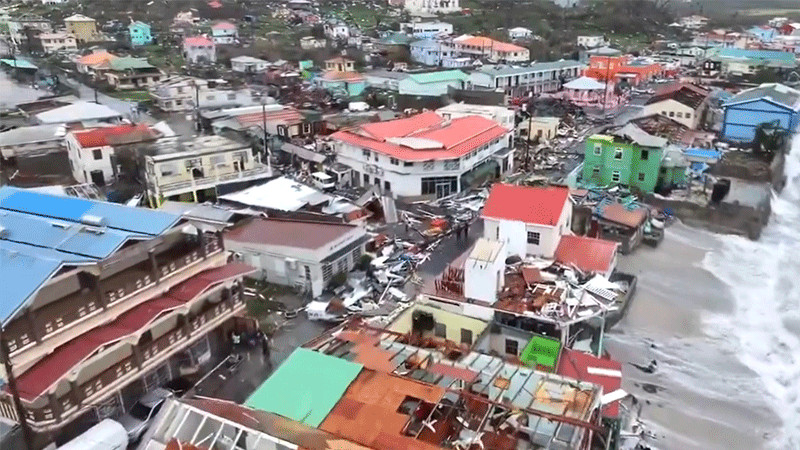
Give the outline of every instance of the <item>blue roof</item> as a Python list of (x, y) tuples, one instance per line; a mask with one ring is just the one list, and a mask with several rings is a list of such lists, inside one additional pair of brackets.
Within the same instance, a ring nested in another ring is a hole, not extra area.
[(17, 58), (15, 59), (0, 59), (0, 62), (14, 68), (25, 69), (30, 69), (35, 70), (39, 68), (29, 61), (21, 58)]
[(179, 220), (181, 216), (160, 211), (130, 207), (112, 203), (83, 199), (75, 197), (66, 197), (51, 195), (7, 186), (0, 188), (0, 209), (11, 210), (41, 216), (61, 219), (79, 223), (83, 216), (88, 215), (105, 218), (107, 227), (142, 234), (157, 236), (169, 229)]
[[(6, 186), (0, 189), (0, 280), (0, 322), (9, 319), (46, 282), (61, 268), (65, 266), (92, 264), (109, 257), (128, 241), (150, 239), (168, 230), (180, 220), (180, 216), (159, 211), (142, 209), (71, 197), (61, 197)], [(106, 226), (91, 226), (80, 222), (87, 215), (104, 219)]]
[(771, 50), (757, 50), (734, 48), (721, 48), (718, 54), (721, 57), (742, 59), (765, 60), (778, 61), (783, 63), (795, 65), (798, 62), (794, 54), (790, 52), (777, 51)]
[(721, 157), (721, 152), (717, 150), (711, 149), (693, 148), (689, 148), (684, 150), (684, 154), (687, 156), (699, 158), (718, 159)]

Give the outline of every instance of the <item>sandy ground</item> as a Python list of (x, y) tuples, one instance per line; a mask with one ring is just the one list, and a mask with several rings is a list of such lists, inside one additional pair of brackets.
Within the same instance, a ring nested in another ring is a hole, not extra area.
[(652, 444), (658, 449), (755, 449), (772, 447), (771, 437), (776, 435), (781, 422), (770, 407), (770, 398), (757, 375), (737, 360), (737, 346), (732, 336), (721, 334), (707, 318), (733, 314), (735, 306), (729, 288), (700, 265), (707, 251), (714, 251), (719, 243), (714, 235), (678, 224), (669, 229), (665, 240), (657, 250), (645, 246), (621, 260), (620, 270), (636, 274), (639, 278), (637, 294), (626, 318), (608, 335), (607, 348), (613, 357), (624, 363), (648, 364), (655, 359), (658, 368), (651, 375), (629, 364), (624, 365), (624, 388), (645, 402), (642, 417), (658, 437)]

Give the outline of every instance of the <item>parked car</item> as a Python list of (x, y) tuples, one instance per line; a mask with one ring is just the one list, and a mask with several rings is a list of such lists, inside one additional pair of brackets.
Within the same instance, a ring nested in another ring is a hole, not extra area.
[(164, 388), (156, 388), (142, 396), (133, 406), (129, 412), (118, 419), (127, 432), (129, 441), (133, 443), (137, 442), (142, 436), (147, 429), (166, 399), (174, 395), (172, 391)]
[(60, 450), (125, 450), (129, 442), (126, 430), (120, 423), (111, 419), (105, 419), (92, 427), (77, 437), (57, 449)]

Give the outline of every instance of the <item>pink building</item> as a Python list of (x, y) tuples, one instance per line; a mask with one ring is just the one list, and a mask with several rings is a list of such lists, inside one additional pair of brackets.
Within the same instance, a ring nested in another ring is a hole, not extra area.
[(607, 84), (596, 80), (592, 78), (584, 76), (564, 84), (561, 97), (580, 107), (598, 107), (615, 108), (627, 103), (627, 95), (617, 95), (615, 92), (615, 84), (612, 82)]

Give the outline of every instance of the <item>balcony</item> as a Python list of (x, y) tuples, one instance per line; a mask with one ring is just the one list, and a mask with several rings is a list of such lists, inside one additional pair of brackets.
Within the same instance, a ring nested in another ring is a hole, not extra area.
[[(123, 312), (127, 308), (121, 308), (124, 300), (131, 298), (168, 280), (170, 282), (182, 280), (173, 277), (183, 272), (188, 268), (196, 266), (204, 259), (200, 246), (194, 242), (186, 241), (155, 256), (158, 278), (156, 278), (150, 261), (143, 261), (121, 272), (99, 281), (99, 292), (88, 289), (72, 293), (33, 312), (29, 318), (20, 318), (11, 323), (7, 330), (9, 348), (15, 365), (22, 370), (46, 353), (48, 348), (60, 345), (70, 337), (49, 341), (49, 345), (35, 346), (37, 336), (44, 341), (52, 338), (79, 322), (85, 322), (87, 327), (97, 326), (104, 320), (88, 320), (92, 317), (96, 317), (104, 311), (113, 309), (116, 314)], [(205, 243), (206, 256), (219, 255), (223, 250), (220, 239), (212, 239)], [(30, 352), (23, 352), (31, 346)]]
[[(112, 365), (95, 377), (79, 385), (73, 383), (70, 390), (60, 397), (49, 396), (45, 405), (40, 407), (26, 406), (26, 415), (32, 427), (37, 430), (44, 430), (65, 422), (82, 413), (86, 409), (97, 405), (110, 394), (124, 387), (162, 364), (170, 357), (184, 350), (235, 314), (244, 310), (245, 304), (240, 290), (232, 292), (229, 298), (216, 303), (207, 302), (203, 311), (157, 339), (150, 342), (138, 344), (130, 357), (125, 358)], [(16, 415), (9, 396), (5, 395), (0, 400), (0, 416), (15, 420)], [(141, 355), (138, 363), (136, 355)]]
[(254, 179), (271, 177), (272, 173), (268, 166), (259, 164), (255, 168), (236, 172), (198, 178), (193, 178), (190, 180), (159, 184), (156, 186), (150, 186), (156, 189), (166, 196), (176, 195), (182, 193), (210, 188), (221, 184), (238, 181), (245, 181)]

